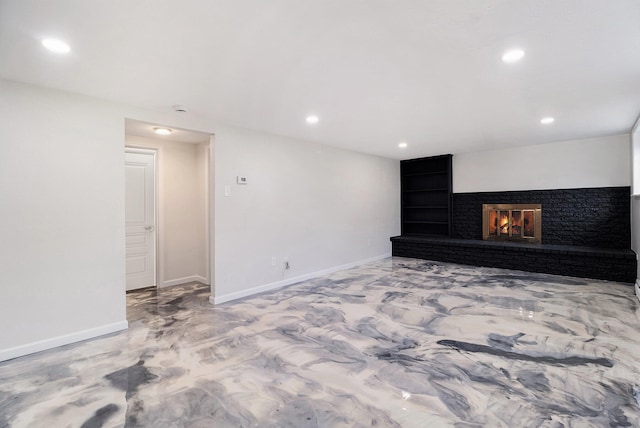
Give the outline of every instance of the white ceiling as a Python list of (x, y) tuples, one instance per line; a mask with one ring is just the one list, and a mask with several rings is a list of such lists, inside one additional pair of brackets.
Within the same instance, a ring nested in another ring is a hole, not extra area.
[[(153, 110), (170, 111), (174, 103), (189, 106), (188, 114), (212, 118), (234, 125), (395, 158), (404, 158), (542, 143), (628, 132), (640, 113), (640, 0), (205, 0), (0, 0), (0, 77), (110, 99)], [(58, 57), (44, 50), (39, 40), (47, 35), (62, 38), (72, 46), (71, 54)], [(525, 58), (517, 64), (505, 64), (500, 59), (504, 50), (519, 46), (527, 52)], [(304, 120), (308, 113), (318, 114), (321, 122), (311, 127)], [(551, 115), (557, 119), (551, 126), (540, 126), (539, 119)], [(410, 147), (400, 151), (398, 141), (406, 141)]]

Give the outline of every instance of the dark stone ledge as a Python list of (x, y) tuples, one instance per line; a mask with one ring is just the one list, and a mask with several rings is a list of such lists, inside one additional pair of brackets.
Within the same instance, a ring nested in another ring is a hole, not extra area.
[(397, 256), (465, 264), (480, 266), (493, 267), (570, 276), (608, 280), (626, 283), (635, 283), (637, 270), (636, 254), (630, 249), (618, 249), (545, 244), (534, 244), (446, 238), (441, 237), (413, 236), (392, 236), (392, 255)]

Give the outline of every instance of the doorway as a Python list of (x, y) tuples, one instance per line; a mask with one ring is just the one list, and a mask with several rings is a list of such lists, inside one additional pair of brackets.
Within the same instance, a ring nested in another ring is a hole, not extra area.
[[(211, 285), (210, 215), (212, 211), (209, 204), (214, 200), (210, 195), (212, 175), (211, 166), (213, 136), (210, 134), (171, 128), (171, 135), (161, 136), (154, 134), (154, 129), (160, 125), (125, 119), (125, 149), (137, 151), (152, 150), (156, 152), (156, 176), (155, 180), (156, 210), (156, 221), (154, 230), (156, 234), (156, 287), (162, 287), (195, 282)], [(131, 289), (127, 283), (127, 290)]]

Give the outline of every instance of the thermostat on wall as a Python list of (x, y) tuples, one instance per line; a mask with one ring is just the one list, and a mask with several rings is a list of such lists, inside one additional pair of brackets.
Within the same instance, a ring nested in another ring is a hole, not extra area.
[(243, 176), (237, 176), (237, 184), (248, 184), (247, 178)]

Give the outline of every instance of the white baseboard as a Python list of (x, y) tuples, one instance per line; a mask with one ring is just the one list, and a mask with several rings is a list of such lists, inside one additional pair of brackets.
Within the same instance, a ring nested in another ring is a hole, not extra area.
[(637, 279), (635, 283), (635, 292), (636, 296), (640, 301), (640, 279)]
[(391, 253), (387, 253), (385, 254), (362, 260), (342, 265), (329, 268), (303, 275), (263, 285), (240, 291), (219, 296), (210, 296), (209, 300), (213, 304), (219, 304), (238, 299), (267, 291), (274, 290), (285, 286), (290, 285), (310, 279), (325, 275), (338, 271), (347, 269), (368, 263), (391, 257)]
[(89, 339), (127, 329), (129, 323), (125, 320), (123, 321), (99, 327), (80, 331), (39, 341), (29, 343), (8, 349), (0, 350), (0, 361), (4, 361), (57, 347)]
[(201, 276), (197, 275), (190, 276), (166, 281), (159, 285), (159, 288), (169, 287), (170, 286), (184, 284), (192, 282), (200, 282), (204, 284), (209, 285), (209, 281), (205, 278)]

